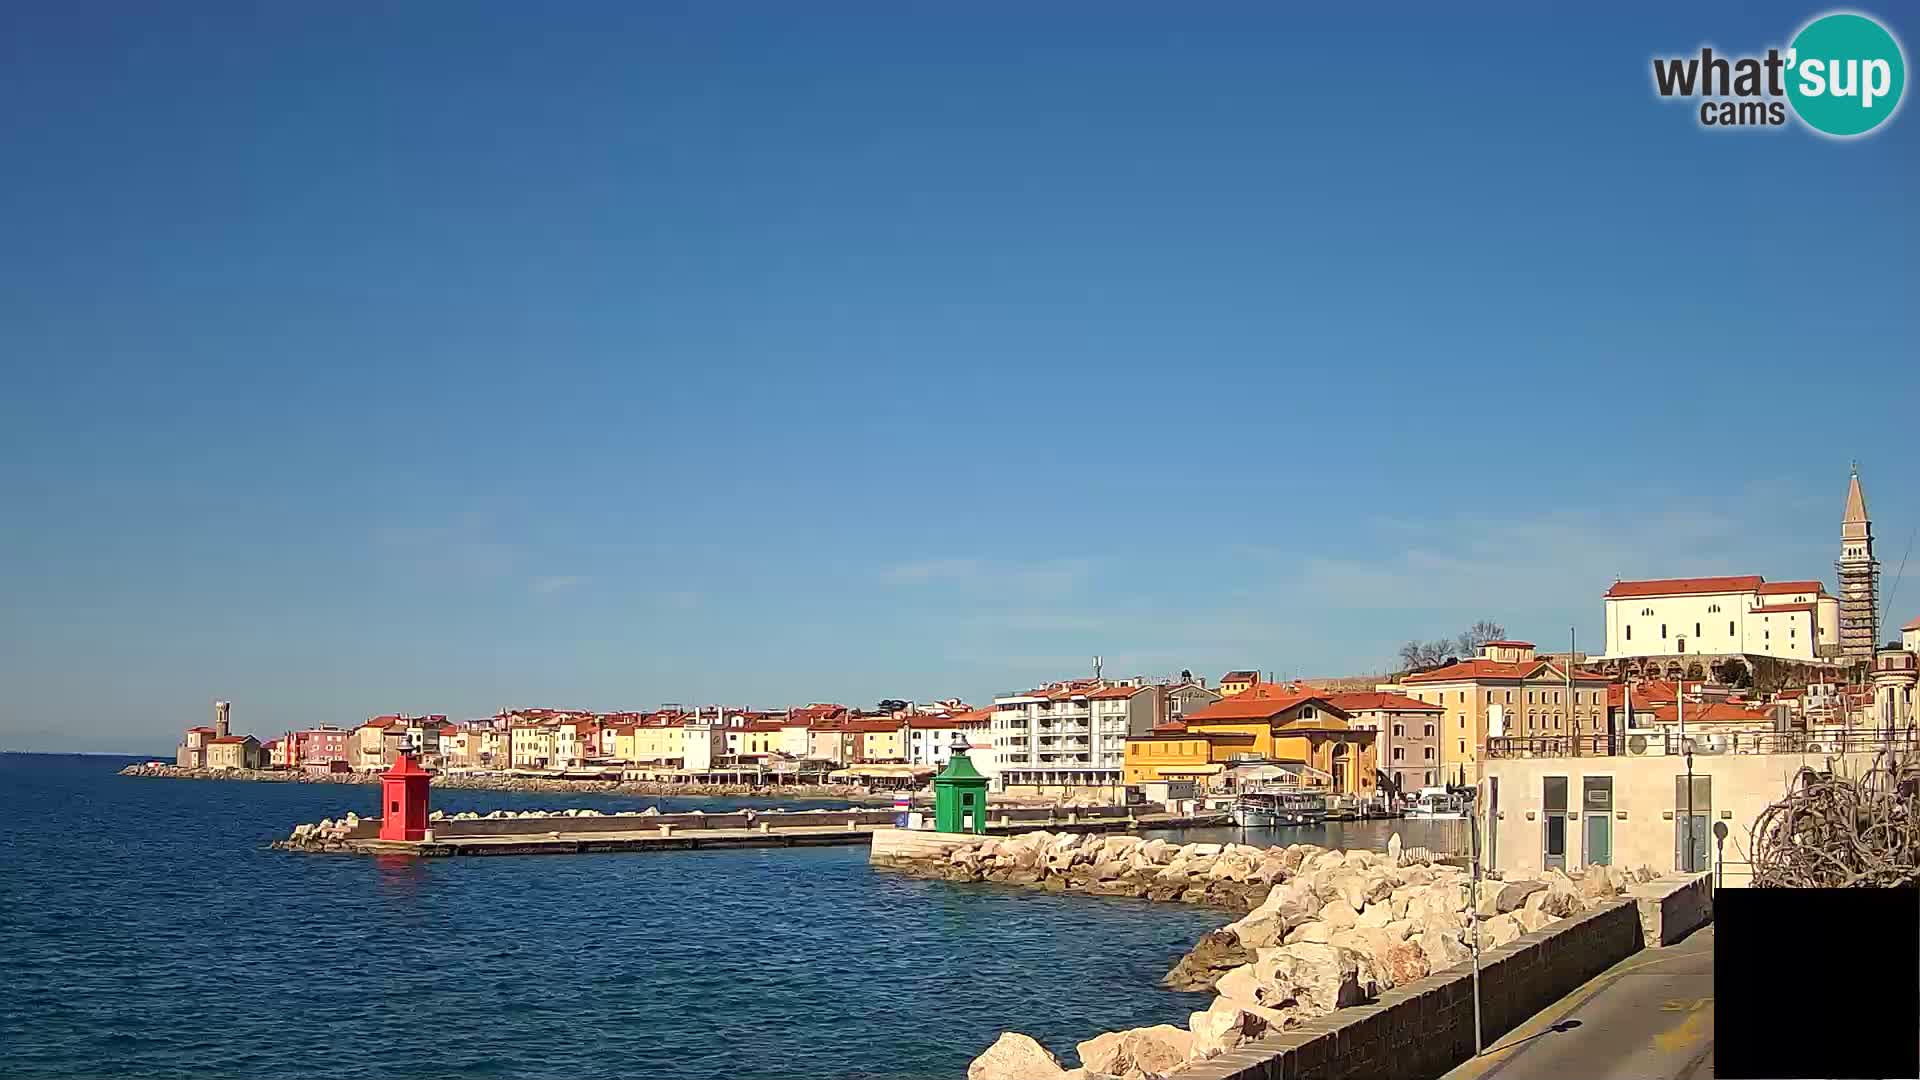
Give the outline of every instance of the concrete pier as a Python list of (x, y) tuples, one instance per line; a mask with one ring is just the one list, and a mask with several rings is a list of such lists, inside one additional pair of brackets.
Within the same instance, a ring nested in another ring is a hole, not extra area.
[[(775, 812), (732, 812), (721, 814), (619, 814), (441, 818), (432, 820), (426, 837), (418, 841), (379, 840), (379, 818), (357, 819), (300, 827), (274, 847), (301, 852), (421, 856), (563, 854), (871, 844), (876, 830), (897, 833), (894, 813), (887, 811), (853, 809), (837, 811)], [(1156, 804), (1154, 813), (1130, 814), (1125, 811), (1051, 813), (1046, 809), (1007, 809), (994, 815), (988, 825), (989, 835), (1008, 835), (1039, 830), (1082, 833), (1191, 827), (1216, 823), (1213, 815), (1198, 817), (1163, 813)], [(936, 833), (905, 832), (910, 836)]]

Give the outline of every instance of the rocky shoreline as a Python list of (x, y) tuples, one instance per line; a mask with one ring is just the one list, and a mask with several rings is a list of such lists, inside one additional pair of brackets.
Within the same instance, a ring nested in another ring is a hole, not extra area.
[(1215, 994), (1209, 1006), (1191, 1014), (1186, 1028), (1168, 1024), (1098, 1035), (1077, 1045), (1080, 1066), (1070, 1070), (1035, 1040), (1019, 1032), (1004, 1033), (968, 1070), (969, 1080), (1154, 1080), (1341, 1008), (1368, 1003), (1382, 992), (1468, 961), (1476, 921), (1482, 949), (1493, 949), (1566, 917), (1618, 900), (1633, 885), (1655, 877), (1650, 869), (1595, 868), (1575, 877), (1554, 869), (1527, 881), (1483, 880), (1475, 903), (1468, 870), (1434, 861), (1428, 852), (1404, 852), (1396, 833), (1385, 852), (1328, 850), (1309, 845), (1261, 848), (1230, 844), (1176, 844), (1124, 836), (1031, 833), (960, 846), (935, 859), (893, 859), (883, 864), (910, 873), (956, 881), (1003, 882), (1061, 891), (1207, 904), (1244, 912), (1241, 918), (1204, 936), (1164, 979), (1169, 988)]
[[(436, 789), (651, 796), (718, 796), (802, 799), (842, 799), (852, 801), (885, 801), (860, 785), (679, 784), (651, 781), (574, 780), (504, 776), (436, 774), (431, 783)], [(250, 781), (257, 782), (367, 785), (379, 783), (378, 773), (340, 773), (312, 774), (290, 770), (216, 770), (138, 763), (119, 770), (122, 776), (177, 779)]]

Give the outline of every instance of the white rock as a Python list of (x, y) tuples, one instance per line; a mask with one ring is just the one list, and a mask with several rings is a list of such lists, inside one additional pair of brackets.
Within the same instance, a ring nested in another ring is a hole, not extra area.
[(1009, 1032), (1003, 1034), (984, 1052), (970, 1063), (967, 1072), (968, 1080), (1055, 1080), (1065, 1074), (1057, 1059), (1035, 1040), (1024, 1034)]
[(1077, 1045), (1082, 1066), (1090, 1073), (1130, 1080), (1161, 1076), (1178, 1068), (1187, 1061), (1195, 1043), (1195, 1036), (1190, 1032), (1172, 1025), (1162, 1025), (1103, 1034)]

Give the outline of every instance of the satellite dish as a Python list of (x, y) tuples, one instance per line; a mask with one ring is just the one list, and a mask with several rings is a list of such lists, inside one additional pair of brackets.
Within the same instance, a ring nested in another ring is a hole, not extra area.
[(1503, 705), (1496, 704), (1490, 707), (1488, 721), (1488, 737), (1503, 737), (1505, 733), (1505, 717)]
[(1647, 738), (1643, 735), (1631, 735), (1628, 740), (1629, 752), (1634, 755), (1640, 755), (1646, 752), (1648, 744)]

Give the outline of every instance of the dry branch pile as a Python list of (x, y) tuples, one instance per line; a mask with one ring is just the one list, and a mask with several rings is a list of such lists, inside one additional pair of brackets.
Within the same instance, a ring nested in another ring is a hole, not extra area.
[(1794, 790), (1761, 813), (1754, 828), (1753, 886), (1780, 888), (1910, 887), (1920, 883), (1920, 754), (1911, 741), (1878, 752), (1870, 768), (1860, 777), (1803, 769)]

